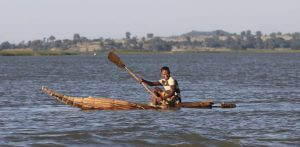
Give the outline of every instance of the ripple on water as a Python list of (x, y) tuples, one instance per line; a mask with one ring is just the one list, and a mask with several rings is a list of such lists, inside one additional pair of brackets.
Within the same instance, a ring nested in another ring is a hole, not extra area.
[(86, 56), (42, 57), (0, 57), (0, 146), (8, 145), (17, 146), (128, 146), (242, 146), (296, 146), (300, 144), (300, 93), (299, 89), (300, 69), (300, 54), (196, 54), (186, 54), (120, 55), (125, 63), (145, 79), (153, 81), (159, 79), (159, 70), (161, 66), (168, 65), (171, 69), (172, 75), (179, 81), (183, 101), (197, 101), (211, 99), (217, 103), (224, 101), (237, 103), (237, 109), (182, 109), (174, 111), (83, 111), (63, 104), (44, 94), (40, 90), (41, 86), (47, 86), (67, 95), (76, 96), (86, 96), (109, 97), (145, 103), (149, 100), (149, 94), (126, 73), (110, 63), (104, 54), (96, 57)]

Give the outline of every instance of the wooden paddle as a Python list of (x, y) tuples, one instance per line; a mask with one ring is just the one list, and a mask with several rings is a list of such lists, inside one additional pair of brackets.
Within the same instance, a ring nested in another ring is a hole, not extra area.
[[(136, 80), (138, 81), (136, 82), (140, 82), (140, 78), (134, 73), (133, 72), (133, 71), (126, 66), (122, 61), (119, 56), (112, 52), (109, 52), (108, 57), (108, 59), (120, 68), (124, 69)], [(152, 90), (151, 91), (143, 81), (142, 83), (141, 83), (148, 93), (149, 92), (153, 97), (157, 98), (157, 97)]]

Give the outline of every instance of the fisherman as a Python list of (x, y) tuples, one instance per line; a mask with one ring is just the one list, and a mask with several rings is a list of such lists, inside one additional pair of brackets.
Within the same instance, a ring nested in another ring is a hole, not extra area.
[(164, 88), (164, 90), (161, 89), (157, 87), (153, 91), (157, 97), (152, 97), (151, 100), (152, 104), (155, 105), (164, 105), (172, 107), (174, 107), (176, 103), (181, 103), (180, 91), (178, 83), (172, 76), (171, 78), (169, 67), (165, 66), (161, 68), (161, 77), (163, 78), (156, 82), (152, 82), (142, 79), (140, 79), (140, 83), (144, 82), (146, 84), (150, 86), (163, 86)]

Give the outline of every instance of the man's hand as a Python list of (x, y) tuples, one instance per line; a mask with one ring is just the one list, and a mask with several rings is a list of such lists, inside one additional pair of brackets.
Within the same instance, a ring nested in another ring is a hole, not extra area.
[(140, 78), (139, 77), (138, 81), (141, 85), (142, 83), (143, 81), (144, 83), (144, 79)]

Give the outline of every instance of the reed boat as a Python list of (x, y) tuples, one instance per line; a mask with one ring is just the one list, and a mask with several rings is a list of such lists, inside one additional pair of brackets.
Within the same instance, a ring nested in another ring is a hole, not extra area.
[[(51, 89), (46, 87), (42, 87), (42, 91), (47, 94), (56, 98), (57, 100), (69, 105), (80, 108), (84, 110), (93, 110), (91, 109), (100, 110), (136, 110), (159, 109), (163, 109), (186, 108), (211, 108), (215, 107), (226, 108), (233, 108), (237, 106), (233, 103), (223, 103), (219, 106), (213, 106), (214, 103), (211, 101), (189, 102), (184, 102), (177, 104), (173, 107), (159, 106), (155, 106), (151, 105), (132, 102), (123, 100), (119, 100), (110, 98), (98, 97), (99, 98), (87, 97), (77, 97), (67, 96), (57, 92)], [(125, 65), (125, 63), (121, 60), (119, 56), (112, 52), (109, 52), (108, 57), (108, 59), (118, 67), (125, 70), (138, 82), (140, 82), (140, 78), (129, 68)], [(144, 87), (147, 92), (153, 97), (157, 97), (150, 88), (148, 88), (146, 84), (143, 82), (139, 83)]]
[[(75, 107), (79, 108), (83, 110), (146, 110), (151, 109), (155, 110), (162, 109), (171, 109), (166, 107), (156, 106), (132, 102), (123, 100), (119, 100), (111, 98), (97, 97), (98, 98), (90, 97), (77, 97), (67, 96), (46, 87), (42, 87), (42, 91), (47, 94), (55, 98), (59, 101), (69, 105)], [(229, 108), (234, 108), (236, 104), (221, 104), (221, 106), (213, 106), (214, 103), (211, 101), (203, 101), (199, 102), (184, 102), (177, 104), (176, 104), (174, 108), (203, 108), (210, 109), (214, 107)]]

